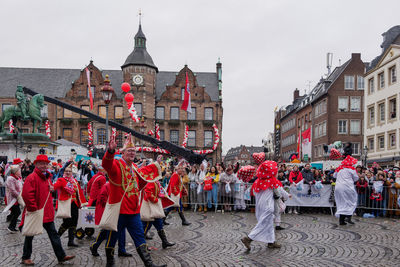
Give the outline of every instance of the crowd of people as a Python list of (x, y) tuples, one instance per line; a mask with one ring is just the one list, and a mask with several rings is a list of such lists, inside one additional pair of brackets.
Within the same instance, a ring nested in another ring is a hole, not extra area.
[[(89, 160), (76, 161), (72, 158), (66, 162), (59, 160), (50, 163), (46, 155), (38, 155), (33, 163), (29, 160), (14, 159), (12, 163), (0, 166), (1, 193), (7, 206), (3, 212), (9, 211), (7, 218), (9, 222), (8, 231), (14, 233), (21, 231), (25, 238), (21, 263), (32, 266), (32, 243), (34, 236), (46, 230), (59, 263), (73, 259), (74, 255), (66, 255), (60, 238), (65, 232), (69, 233), (67, 247), (79, 246), (74, 241), (79, 214), (79, 210), (87, 206), (95, 207), (95, 223), (100, 228), (96, 240), (88, 249), (93, 256), (99, 256), (99, 248), (102, 242), (106, 240), (105, 251), (108, 266), (114, 266), (114, 248), (118, 241), (118, 257), (132, 257), (125, 247), (126, 231), (131, 235), (138, 254), (146, 266), (155, 266), (145, 242), (152, 225), (156, 229), (163, 249), (174, 246), (168, 239), (164, 227), (168, 224), (168, 215), (175, 210), (180, 217), (183, 227), (191, 224), (184, 215), (185, 210), (190, 209), (200, 212), (218, 211), (229, 212), (244, 210), (254, 206), (258, 223), (252, 231), (241, 240), (247, 249), (251, 249), (251, 242), (255, 240), (267, 243), (269, 248), (280, 248), (276, 241), (274, 231), (284, 229), (281, 225), (281, 214), (285, 212), (297, 214), (308, 210), (298, 207), (286, 207), (285, 203), (291, 196), (289, 186), (308, 185), (308, 193), (311, 194), (311, 188), (319, 183), (331, 185), (336, 188), (332, 199), (337, 205), (337, 214), (341, 225), (348, 223), (353, 224), (351, 217), (356, 209), (360, 215), (370, 208), (376, 216), (400, 216), (397, 199), (400, 186), (400, 172), (399, 168), (382, 169), (375, 162), (371, 168), (353, 167), (355, 162), (347, 158), (339, 168), (332, 168), (328, 171), (321, 171), (306, 164), (300, 167), (296, 165), (278, 164), (272, 161), (265, 161), (259, 165), (253, 178), (245, 182), (238, 178), (239, 164), (226, 166), (222, 163), (211, 166), (205, 161), (199, 165), (191, 165), (184, 160), (160, 155), (155, 159), (137, 159), (133, 140), (129, 137), (121, 150), (122, 157), (115, 157), (117, 146), (112, 137), (101, 164), (95, 164)], [(54, 222), (55, 218), (63, 219), (57, 231)], [(22, 213), (21, 223), (17, 226), (20, 214)], [(42, 222), (38, 227), (37, 220)]]

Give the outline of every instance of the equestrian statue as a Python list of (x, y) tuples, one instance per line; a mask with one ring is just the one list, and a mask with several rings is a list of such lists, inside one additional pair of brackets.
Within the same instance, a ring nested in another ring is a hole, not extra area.
[(27, 121), (32, 121), (33, 125), (33, 133), (41, 127), (42, 123), (41, 110), (44, 106), (44, 98), (42, 94), (37, 94), (32, 97), (30, 101), (28, 101), (23, 90), (23, 86), (17, 86), (17, 88), (15, 96), (17, 100), (17, 105), (6, 108), (3, 112), (0, 118), (0, 133), (5, 132), (4, 124), (9, 122), (12, 119), (15, 126), (18, 120)]

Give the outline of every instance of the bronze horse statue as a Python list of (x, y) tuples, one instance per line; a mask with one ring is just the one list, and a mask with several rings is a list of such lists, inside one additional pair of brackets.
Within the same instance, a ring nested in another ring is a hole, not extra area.
[[(35, 94), (29, 102), (27, 110), (27, 115), (29, 116), (29, 120), (31, 120), (33, 124), (33, 133), (41, 127), (42, 123), (41, 110), (44, 106), (44, 97), (40, 94)], [(0, 118), (0, 133), (4, 131), (4, 124), (9, 122), (10, 119), (12, 119), (15, 126), (18, 119), (22, 118), (22, 113), (20, 109), (16, 106), (12, 106), (5, 109), (2, 114)], [(39, 124), (36, 128), (36, 126), (39, 121)]]

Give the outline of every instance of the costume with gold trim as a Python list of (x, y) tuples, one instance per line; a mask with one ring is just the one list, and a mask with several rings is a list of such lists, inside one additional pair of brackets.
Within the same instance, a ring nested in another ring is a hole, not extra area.
[(147, 182), (153, 181), (161, 178), (161, 170), (159, 164), (155, 163), (138, 169), (136, 165), (129, 166), (123, 159), (114, 159), (114, 155), (107, 150), (102, 161), (102, 165), (109, 175), (110, 189), (110, 193), (108, 201), (111, 204), (120, 202), (126, 189), (126, 193), (121, 205), (120, 214), (136, 214), (140, 213), (140, 203), (139, 199), (140, 191), (146, 186)]
[(168, 194), (171, 195), (171, 193), (175, 195), (178, 195), (178, 193), (180, 197), (188, 195), (187, 194), (187, 192), (183, 185), (183, 182), (181, 177), (175, 172), (171, 177), (170, 180), (170, 182), (167, 189)]

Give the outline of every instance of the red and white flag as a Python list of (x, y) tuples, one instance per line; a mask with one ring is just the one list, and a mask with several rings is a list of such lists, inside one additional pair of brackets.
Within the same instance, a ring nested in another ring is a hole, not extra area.
[(181, 109), (187, 111), (188, 113), (192, 113), (191, 106), (191, 104), (190, 89), (188, 76), (186, 71), (186, 80), (185, 85), (184, 98), (183, 102), (181, 106)]
[(90, 81), (90, 72), (88, 68), (87, 67), (85, 68), (86, 72), (88, 87), (90, 102), (90, 109), (93, 109), (93, 97)]
[(45, 125), (45, 130), (46, 134), (50, 139), (51, 137), (51, 133), (50, 124), (49, 120), (46, 120)]
[(310, 128), (306, 130), (302, 133), (302, 151), (303, 159), (306, 154), (307, 154), (309, 159), (311, 159), (311, 150), (312, 146), (311, 141), (311, 128)]

